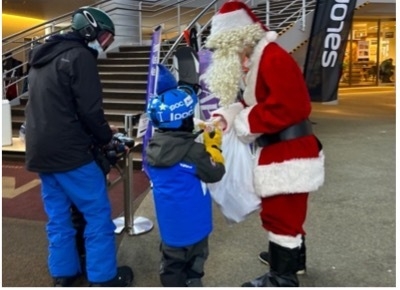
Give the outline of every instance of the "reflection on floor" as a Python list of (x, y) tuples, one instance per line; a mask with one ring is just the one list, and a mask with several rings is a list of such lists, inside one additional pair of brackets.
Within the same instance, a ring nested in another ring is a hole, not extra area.
[(7, 151), (12, 152), (25, 152), (25, 143), (18, 137), (13, 137), (12, 140), (12, 145), (8, 145), (2, 146), (2, 150), (3, 152)]

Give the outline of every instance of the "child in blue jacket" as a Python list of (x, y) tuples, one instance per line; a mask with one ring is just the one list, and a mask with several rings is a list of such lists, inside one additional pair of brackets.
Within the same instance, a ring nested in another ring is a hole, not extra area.
[(201, 279), (204, 274), (204, 264), (208, 256), (208, 237), (212, 230), (212, 199), (204, 183), (212, 183), (221, 180), (225, 172), (224, 163), (220, 148), (222, 137), (221, 131), (217, 130), (212, 133), (204, 133), (204, 144), (195, 141), (198, 135), (194, 133), (194, 109), (197, 102), (197, 96), (191, 87), (181, 86), (163, 92), (153, 98), (148, 107), (147, 112), (153, 125), (156, 129), (146, 148), (147, 161), (150, 178), (153, 185), (153, 195), (157, 220), (162, 241), (160, 247), (162, 255), (160, 273), (160, 279), (163, 286), (168, 287), (202, 287)]

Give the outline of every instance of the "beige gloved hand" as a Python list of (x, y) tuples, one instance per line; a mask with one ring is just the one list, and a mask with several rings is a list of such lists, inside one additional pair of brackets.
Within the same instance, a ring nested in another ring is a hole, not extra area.
[(224, 158), (222, 154), (222, 150), (220, 149), (222, 144), (222, 132), (220, 129), (216, 128), (212, 131), (208, 132), (207, 131), (203, 133), (203, 137), (205, 148), (206, 146), (206, 151), (211, 155), (212, 159), (216, 162), (224, 164)]

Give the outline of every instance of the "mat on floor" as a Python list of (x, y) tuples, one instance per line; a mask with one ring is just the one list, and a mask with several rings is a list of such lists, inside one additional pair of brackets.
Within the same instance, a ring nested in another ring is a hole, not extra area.
[[(43, 208), (40, 192), (40, 179), (36, 173), (30, 172), (25, 169), (23, 161), (2, 161), (2, 213), (3, 217), (9, 217), (23, 219), (42, 221), (48, 220)], [(109, 190), (109, 196), (112, 206), (112, 217), (114, 218), (123, 215), (124, 205), (124, 188), (122, 180)], [(133, 170), (133, 185), (132, 200), (134, 201), (149, 189), (149, 181), (145, 173), (138, 170)], [(109, 177), (112, 181), (120, 175), (114, 168), (110, 173)]]

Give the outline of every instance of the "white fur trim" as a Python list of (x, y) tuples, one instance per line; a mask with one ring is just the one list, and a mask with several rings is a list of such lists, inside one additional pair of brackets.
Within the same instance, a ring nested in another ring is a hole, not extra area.
[(237, 115), (237, 116), (234, 121), (235, 130), (239, 139), (243, 142), (248, 144), (249, 143), (254, 142), (254, 141), (257, 137), (261, 135), (262, 134), (255, 134), (251, 133), (250, 129), (250, 125), (248, 119), (249, 114), (253, 107), (248, 107), (244, 109)]
[(272, 32), (272, 31), (266, 33), (265, 37), (261, 39), (255, 47), (253, 53), (250, 58), (249, 63), (250, 63), (249, 70), (246, 77), (246, 83), (247, 85), (244, 91), (243, 96), (245, 101), (247, 105), (254, 105), (257, 103), (256, 98), (256, 93), (255, 91), (258, 73), (260, 63), (263, 52), (265, 48), (270, 42), (268, 39), (268, 34)]
[(219, 33), (248, 25), (254, 24), (254, 22), (245, 10), (241, 9), (234, 11), (220, 14), (216, 14), (213, 18), (211, 28), (211, 35), (217, 34)]
[(243, 109), (243, 104), (239, 102), (236, 102), (226, 107), (222, 107), (212, 112), (211, 115), (212, 117), (216, 117), (220, 116), (223, 117), (226, 124), (226, 127), (222, 129), (226, 132), (227, 132), (231, 129), (235, 118)]
[(298, 236), (292, 237), (294, 236), (281, 235), (273, 233), (269, 231), (268, 233), (269, 235), (269, 241), (279, 245), (283, 247), (292, 249), (297, 248), (301, 246), (302, 240), (301, 234), (296, 235)]
[[(275, 163), (264, 165), (257, 165), (254, 171), (254, 184), (256, 193), (261, 197), (266, 197), (278, 194), (287, 194), (308, 192), (315, 191), (324, 183), (324, 154), (321, 150), (318, 158), (309, 158), (293, 159), (279, 163)], [(261, 147), (260, 150), (264, 150)]]

